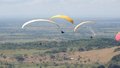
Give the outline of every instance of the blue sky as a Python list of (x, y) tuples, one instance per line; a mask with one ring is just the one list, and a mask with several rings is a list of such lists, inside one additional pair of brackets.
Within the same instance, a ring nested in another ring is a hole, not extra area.
[(77, 17), (83, 18), (81, 17), (92, 18), (120, 18), (120, 0), (0, 0), (0, 18), (11, 17), (30, 17), (35, 18), (39, 17), (40, 18), (45, 17), (49, 17), (53, 15), (60, 14), (70, 15), (68, 16), (79, 18)]

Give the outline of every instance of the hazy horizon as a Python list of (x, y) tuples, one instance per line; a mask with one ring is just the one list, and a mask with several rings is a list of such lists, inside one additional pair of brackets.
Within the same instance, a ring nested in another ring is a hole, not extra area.
[(90, 0), (92, 1), (86, 0), (58, 0), (59, 1), (51, 0), (25, 0), (27, 1), (21, 0), (22, 1), (16, 0), (0, 0), (0, 18), (44, 18), (48, 17), (47, 18), (54, 15), (59, 14), (64, 14), (69, 16), (73, 18), (90, 18), (95, 19), (93, 18), (98, 19), (100, 18), (105, 19), (120, 19), (120, 15), (118, 14), (120, 11), (119, 5), (120, 7), (120, 1), (118, 0)]

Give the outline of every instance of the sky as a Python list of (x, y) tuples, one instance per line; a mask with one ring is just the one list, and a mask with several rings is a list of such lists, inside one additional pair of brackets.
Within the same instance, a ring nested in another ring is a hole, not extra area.
[(37, 17), (41, 18), (48, 17), (59, 14), (62, 14), (70, 16), (74, 18), (74, 17), (79, 18), (79, 17), (82, 18), (120, 18), (120, 0), (0, 0), (0, 18), (5, 18), (16, 17), (20, 18), (18, 17), (24, 18), (24, 17), (28, 18), (26, 17), (35, 18), (39, 18)]

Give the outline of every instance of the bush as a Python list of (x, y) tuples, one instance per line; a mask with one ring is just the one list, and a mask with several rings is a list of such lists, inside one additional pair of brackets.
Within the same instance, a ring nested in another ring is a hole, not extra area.
[(18, 62), (22, 62), (26, 59), (21, 55), (17, 56), (15, 56), (15, 57)]
[(96, 68), (105, 68), (105, 66), (103, 65), (101, 65)]
[(110, 68), (120, 68), (120, 65), (112, 64), (111, 64), (107, 67)]
[(120, 54), (115, 56), (111, 59), (111, 62), (115, 63), (116, 62), (120, 62)]

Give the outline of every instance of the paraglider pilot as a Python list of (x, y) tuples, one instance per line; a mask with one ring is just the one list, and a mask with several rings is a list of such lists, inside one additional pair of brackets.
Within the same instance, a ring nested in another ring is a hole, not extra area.
[(66, 32), (62, 31), (61, 31), (62, 34)]
[(90, 36), (91, 40), (93, 37), (94, 36)]

